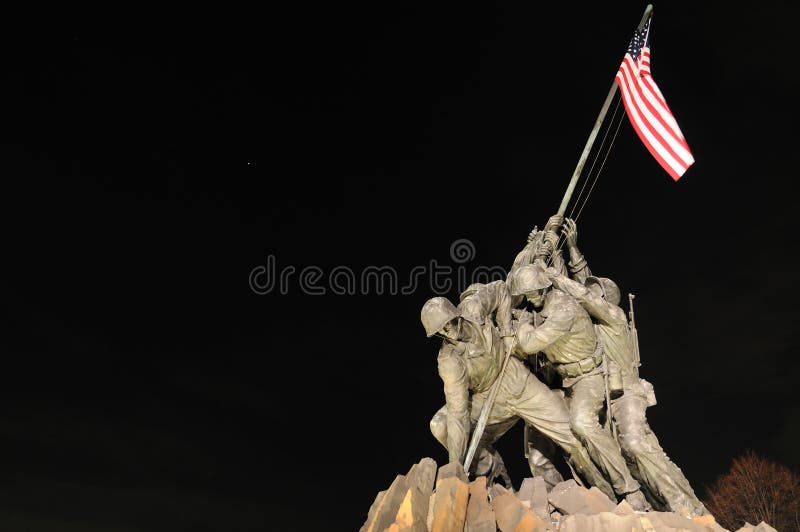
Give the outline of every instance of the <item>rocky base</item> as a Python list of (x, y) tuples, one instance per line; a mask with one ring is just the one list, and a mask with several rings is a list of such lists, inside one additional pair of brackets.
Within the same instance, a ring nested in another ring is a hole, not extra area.
[[(437, 469), (437, 463), (429, 457), (412, 466), (407, 475), (398, 475), (387, 490), (379, 493), (369, 510), (367, 519), (359, 532), (497, 532), (546, 532), (654, 531), (729, 532), (717, 524), (712, 515), (691, 517), (669, 512), (636, 512), (624, 501), (618, 504), (610, 500), (597, 488), (585, 489), (571, 479), (561, 483), (548, 490), (542, 477), (526, 478), (516, 493), (497, 484), (487, 490), (486, 477), (479, 477), (470, 483), (460, 463), (451, 463)], [(773, 528), (763, 522), (756, 526), (747, 524), (736, 532), (776, 532)]]

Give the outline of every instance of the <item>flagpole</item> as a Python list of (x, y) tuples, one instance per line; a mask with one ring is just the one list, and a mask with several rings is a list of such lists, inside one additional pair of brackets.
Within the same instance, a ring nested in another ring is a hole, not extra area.
[[(564, 215), (568, 204), (571, 199), (573, 193), (576, 185), (600, 128), (618, 88), (616, 76), (604, 102), (578, 162), (558, 210), (558, 215)], [(652, 4), (648, 4), (637, 29), (641, 30), (651, 15), (653, 8)]]

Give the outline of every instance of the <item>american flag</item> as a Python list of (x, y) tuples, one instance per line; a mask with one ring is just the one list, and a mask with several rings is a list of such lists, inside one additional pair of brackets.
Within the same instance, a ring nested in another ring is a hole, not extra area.
[(676, 182), (693, 163), (694, 159), (683, 135), (661, 92), (652, 77), (650, 72), (649, 19), (643, 28), (637, 31), (630, 43), (616, 77), (620, 88), (624, 105), (628, 116), (639, 137), (653, 156)]

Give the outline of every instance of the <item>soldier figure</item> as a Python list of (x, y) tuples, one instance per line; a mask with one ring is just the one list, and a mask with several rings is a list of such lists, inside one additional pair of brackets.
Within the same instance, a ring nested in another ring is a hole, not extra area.
[(569, 419), (572, 430), (585, 445), (593, 459), (610, 481), (615, 493), (629, 502), (634, 509), (645, 510), (649, 508), (638, 483), (632, 476), (622, 455), (618, 444), (599, 423), (599, 416), (605, 400), (605, 384), (602, 369), (602, 349), (598, 346), (593, 324), (588, 314), (573, 297), (558, 289), (551, 288), (552, 284), (544, 270), (544, 263), (538, 260), (535, 264), (522, 266), (512, 273), (510, 281), (512, 296), (523, 296), (536, 308), (542, 309), (539, 315), (545, 319), (540, 326), (530, 322), (520, 323), (516, 332), (517, 348), (523, 354), (544, 353), (562, 378), (563, 385), (569, 396)]
[[(435, 414), (430, 424), (432, 433), (446, 448), (451, 462), (464, 460), (471, 426), (475, 424), (491, 387), (498, 375), (507, 349), (514, 344), (515, 340), (511, 326), (511, 308), (508, 288), (502, 280), (478, 288), (461, 302), (457, 308), (445, 298), (437, 297), (428, 300), (422, 308), (421, 320), (428, 336), (438, 335), (444, 339), (438, 357), (439, 375), (443, 379), (446, 405)], [(570, 417), (562, 398), (538, 380), (518, 358), (511, 356), (488, 419), (487, 428), (481, 439), (483, 447), (489, 447), (520, 418), (551, 439), (565, 451), (572, 466), (591, 484), (613, 498), (613, 491), (592, 462), (586, 450), (570, 429)], [(494, 313), (498, 328), (490, 318)]]
[(696, 515), (707, 514), (706, 509), (697, 498), (682, 472), (663, 451), (657, 438), (648, 425), (645, 412), (646, 408), (656, 403), (651, 384), (639, 378), (638, 363), (634, 358), (635, 349), (625, 312), (619, 306), (621, 291), (611, 279), (593, 277), (585, 259), (577, 248), (577, 231), (574, 221), (567, 219), (565, 223), (565, 233), (570, 255), (570, 268), (577, 282), (551, 268), (546, 271), (554, 286), (573, 296), (596, 321), (595, 330), (607, 358), (621, 374), (623, 395), (611, 401), (611, 415), (619, 434), (619, 443), (625, 455), (633, 463), (632, 472), (646, 486), (648, 494), (656, 498), (652, 502), (657, 506), (667, 506), (674, 512), (683, 506)]
[[(551, 257), (553, 267), (566, 274), (567, 270), (561, 254), (557, 253), (555, 249), (559, 239), (557, 232), (563, 221), (563, 216), (557, 214), (550, 217), (541, 232), (536, 226), (529, 234), (526, 245), (516, 256), (509, 273), (509, 280), (516, 270), (523, 266), (531, 264), (537, 259)], [(530, 425), (525, 425), (525, 453), (532, 475), (542, 477), (550, 488), (563, 481), (563, 477), (553, 464), (552, 459), (555, 455), (555, 448), (551, 441), (545, 437)], [(553, 376), (552, 366), (548, 364), (542, 365), (539, 353), (527, 358), (534, 372), (547, 385), (552, 387)], [(514, 317), (513, 323), (515, 332), (518, 323), (537, 318), (535, 314), (519, 307), (524, 305), (524, 296), (512, 296), (512, 313)]]

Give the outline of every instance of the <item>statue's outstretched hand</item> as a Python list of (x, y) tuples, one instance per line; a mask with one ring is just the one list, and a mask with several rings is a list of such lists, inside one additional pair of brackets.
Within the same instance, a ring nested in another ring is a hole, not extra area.
[(562, 233), (565, 237), (567, 245), (571, 248), (577, 246), (577, 227), (575, 221), (570, 218), (566, 218), (562, 229)]

